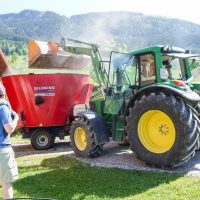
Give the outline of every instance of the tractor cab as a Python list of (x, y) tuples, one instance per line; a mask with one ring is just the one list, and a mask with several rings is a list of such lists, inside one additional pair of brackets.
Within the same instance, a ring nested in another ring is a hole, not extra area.
[[(136, 93), (144, 88), (148, 88), (158, 86), (162, 87), (167, 86), (171, 88), (171, 89), (175, 88), (179, 90), (190, 90), (194, 87), (196, 87), (200, 84), (194, 83), (193, 86), (188, 87), (189, 82), (195, 77), (195, 81), (199, 75), (200, 80), (200, 69), (196, 66), (200, 66), (199, 57), (200, 56), (196, 54), (192, 54), (188, 51), (181, 48), (169, 46), (165, 46), (157, 45), (158, 46), (148, 47), (143, 49), (128, 53), (124, 53), (116, 52), (112, 51), (110, 57), (108, 75), (108, 79), (104, 111), (106, 113), (110, 113), (116, 116), (122, 108), (126, 98)], [(199, 89), (200, 92), (200, 86)]]
[(182, 49), (173, 47), (168, 47), (168, 50), (163, 50), (166, 48), (161, 48), (162, 56), (162, 67), (160, 71), (160, 78), (164, 81), (170, 81), (180, 86), (189, 85), (190, 89), (194, 90), (195, 89), (199, 90), (200, 85), (199, 80), (200, 82), (200, 54), (192, 54), (187, 50)]
[[(167, 79), (174, 80), (179, 80), (186, 81), (193, 76), (192, 71), (195, 67), (196, 68), (199, 62), (200, 54), (191, 54), (190, 51), (175, 47), (170, 47), (164, 46), (166, 47), (161, 48), (162, 56), (162, 60), (163, 68), (167, 70)], [(193, 64), (194, 62), (194, 66)]]

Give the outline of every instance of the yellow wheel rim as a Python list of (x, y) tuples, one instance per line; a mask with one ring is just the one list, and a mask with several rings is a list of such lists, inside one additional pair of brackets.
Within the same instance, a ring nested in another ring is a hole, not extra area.
[(159, 153), (164, 153), (170, 150), (174, 143), (176, 133), (174, 125), (172, 121), (169, 116), (165, 114), (165, 113), (158, 110), (151, 110), (143, 114), (139, 121), (138, 128), (138, 135), (141, 142), (146, 149), (154, 153), (161, 154)]
[(80, 127), (78, 127), (78, 129), (77, 127), (75, 131), (74, 138), (75, 144), (78, 149), (78, 150), (82, 151), (85, 150), (85, 149), (87, 145), (87, 140), (86, 133), (84, 129)]

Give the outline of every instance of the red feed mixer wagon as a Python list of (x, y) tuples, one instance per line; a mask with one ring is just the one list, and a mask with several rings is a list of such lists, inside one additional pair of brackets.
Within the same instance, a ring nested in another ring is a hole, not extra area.
[[(24, 137), (31, 137), (31, 143), (34, 148), (39, 149), (49, 149), (54, 143), (55, 136), (63, 137), (68, 134), (71, 124), (74, 119), (74, 113), (82, 107), (88, 105), (92, 92), (93, 85), (90, 82), (90, 78), (88, 75), (67, 73), (59, 74), (60, 73), (50, 74), (29, 74), (13, 75), (11, 74), (9, 65), (1, 50), (0, 55), (0, 66), (1, 80), (6, 89), (7, 96), (11, 105), (12, 109), (19, 113), (20, 119), (18, 123), (18, 127), (21, 128)], [(31, 41), (30, 46), (29, 60), (33, 66), (35, 61), (36, 63), (46, 65), (49, 69), (55, 60), (54, 56), (48, 57), (48, 52), (52, 53), (56, 47), (53, 47), (47, 43), (45, 44), (39, 44), (35, 41)], [(72, 69), (74, 64), (72, 61), (76, 58), (71, 55), (64, 55), (63, 53), (62, 58), (63, 63), (62, 68), (72, 67)], [(74, 68), (79, 68), (81, 58), (79, 55), (78, 62)], [(46, 64), (43, 54), (45, 50)], [(40, 63), (38, 59), (40, 57), (43, 63)], [(69, 65), (68, 59), (71, 63)]]

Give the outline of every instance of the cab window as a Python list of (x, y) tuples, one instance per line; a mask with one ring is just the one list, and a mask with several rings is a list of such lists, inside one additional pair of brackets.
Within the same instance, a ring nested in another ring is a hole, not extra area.
[(186, 75), (184, 65), (183, 59), (182, 58), (174, 57), (166, 55), (165, 54), (162, 58), (162, 62), (163, 66), (167, 71), (168, 75), (168, 79), (173, 80), (184, 80), (186, 79)]
[(150, 54), (147, 54), (139, 56), (139, 61), (141, 68), (141, 85), (143, 86), (151, 84), (156, 82), (156, 77), (155, 62), (154, 55), (152, 53), (148, 53)]

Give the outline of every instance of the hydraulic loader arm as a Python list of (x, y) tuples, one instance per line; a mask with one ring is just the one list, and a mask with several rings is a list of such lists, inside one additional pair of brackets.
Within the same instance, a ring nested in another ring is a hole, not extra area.
[(106, 87), (108, 78), (105, 68), (103, 65), (102, 58), (97, 45), (84, 42), (72, 39), (66, 39), (79, 45), (72, 46), (66, 43), (64, 38), (62, 38), (60, 44), (57, 44), (53, 42), (46, 42), (31, 40), (29, 42), (29, 68), (50, 69), (68, 69), (72, 70), (76, 69), (80, 69), (83, 67), (89, 66), (88, 63), (92, 62), (92, 63), (99, 87), (104, 86)]
[(69, 52), (75, 54), (82, 54), (87, 55), (91, 57), (92, 62), (99, 86), (106, 86), (107, 84), (108, 78), (107, 73), (102, 61), (102, 57), (96, 44), (92, 44), (73, 39), (67, 38), (67, 40), (78, 44), (86, 45), (89, 47), (85, 47), (71, 46), (66, 45), (65, 40), (63, 37), (61, 40), (61, 47), (67, 52)]

